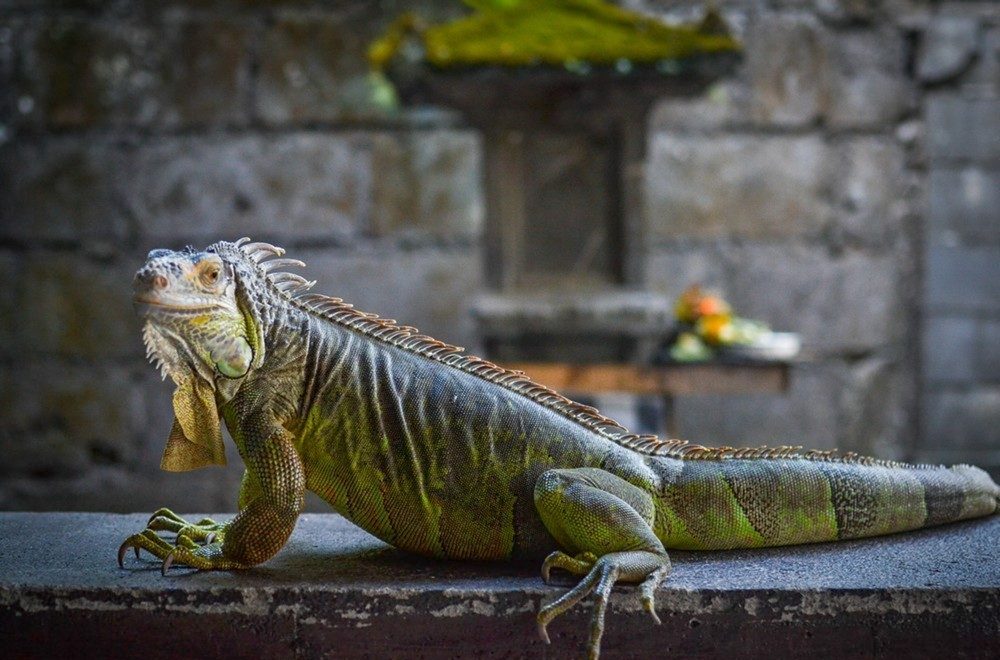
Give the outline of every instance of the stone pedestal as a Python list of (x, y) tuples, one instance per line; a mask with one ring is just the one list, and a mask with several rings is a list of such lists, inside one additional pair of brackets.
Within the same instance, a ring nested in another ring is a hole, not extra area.
[[(121, 539), (145, 525), (146, 515), (0, 513), (0, 632), (4, 657), (201, 658), (265, 657), (410, 658), (501, 657), (534, 658), (580, 658), (585, 647), (592, 604), (589, 598), (548, 627), (553, 643), (547, 647), (537, 636), (535, 618), (539, 606), (561, 596), (578, 578), (555, 572), (553, 586), (542, 583), (536, 562), (521, 564), (437, 561), (405, 554), (384, 544), (335, 515), (303, 515), (287, 545), (273, 560), (253, 569), (235, 572), (198, 572), (175, 565), (163, 578), (158, 560), (128, 556), (125, 570), (118, 568), (115, 555)], [(1000, 516), (876, 539), (752, 551), (671, 553), (674, 571), (656, 592), (656, 608), (663, 625), (655, 626), (640, 604), (635, 585), (615, 588), (608, 610), (601, 658), (718, 657), (763, 658), (902, 657), (994, 657), (1000, 620)]]
[[(647, 113), (652, 102), (666, 95), (693, 95), (734, 65), (736, 55), (712, 55), (654, 66), (605, 68), (583, 73), (544, 67), (519, 69), (483, 68), (444, 72), (423, 67), (393, 73), (402, 98), (408, 103), (432, 103), (458, 109), (483, 136), (486, 204), (487, 282), (500, 295), (509, 297), (503, 305), (510, 313), (503, 318), (477, 315), (486, 346), (499, 347), (490, 338), (507, 331), (512, 319), (524, 315), (514, 309), (521, 301), (530, 306), (548, 298), (573, 297), (577, 308), (586, 307), (588, 298), (628, 297), (642, 288), (642, 253), (645, 236), (642, 193), (647, 139)], [(536, 350), (539, 345), (558, 345), (575, 336), (603, 335), (599, 326), (608, 325), (595, 308), (545, 331), (549, 338), (534, 336), (534, 344), (524, 343), (524, 351)], [(621, 323), (621, 332), (597, 348), (596, 360), (635, 359), (640, 350), (630, 329)], [(501, 353), (506, 357), (529, 357), (507, 341)], [(545, 347), (547, 359), (576, 359), (571, 355), (554, 355)], [(669, 331), (669, 317), (659, 331), (661, 337)], [(659, 308), (670, 303), (658, 298), (651, 306)]]

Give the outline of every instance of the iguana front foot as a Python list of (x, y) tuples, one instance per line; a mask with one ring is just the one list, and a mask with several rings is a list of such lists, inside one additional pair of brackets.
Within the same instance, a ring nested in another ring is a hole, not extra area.
[(178, 539), (186, 537), (194, 541), (208, 544), (214, 541), (223, 542), (226, 523), (218, 523), (210, 518), (204, 518), (196, 523), (190, 523), (177, 514), (166, 508), (160, 508), (150, 516), (145, 529), (171, 532), (177, 535)]
[[(120, 567), (124, 568), (124, 558), (129, 548), (133, 548), (137, 559), (140, 555), (140, 549), (144, 549), (163, 561), (162, 571), (164, 576), (174, 562), (202, 570), (228, 570), (246, 567), (241, 564), (225, 558), (222, 553), (222, 545), (226, 525), (206, 518), (193, 525), (168, 509), (160, 509), (151, 516), (144, 530), (127, 538), (120, 547), (118, 553), (118, 562)], [(175, 545), (169, 542), (157, 534), (158, 530), (176, 533)]]

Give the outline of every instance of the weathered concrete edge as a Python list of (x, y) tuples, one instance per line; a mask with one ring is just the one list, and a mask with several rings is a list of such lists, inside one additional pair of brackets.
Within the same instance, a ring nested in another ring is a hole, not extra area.
[[(227, 614), (264, 617), (286, 614), (313, 621), (332, 618), (353, 619), (419, 614), (434, 618), (451, 618), (459, 616), (509, 617), (537, 611), (538, 606), (563, 594), (562, 588), (504, 590), (371, 587), (284, 587), (210, 588), (195, 592), (182, 588), (71, 588), (0, 585), (0, 612), (29, 614), (47, 611), (104, 611), (135, 610), (197, 614)], [(835, 617), (843, 614), (910, 615), (945, 613), (960, 610), (995, 610), (1000, 624), (1000, 588), (934, 588), (869, 589), (729, 590), (660, 588), (656, 595), (657, 611), (664, 615), (704, 615), (729, 613), (740, 610), (753, 617), (794, 621), (796, 617)], [(613, 612), (626, 615), (645, 615), (634, 586), (616, 587), (610, 606)]]

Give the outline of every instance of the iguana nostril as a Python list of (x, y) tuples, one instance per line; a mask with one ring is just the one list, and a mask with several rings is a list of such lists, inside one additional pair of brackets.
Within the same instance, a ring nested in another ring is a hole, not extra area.
[(162, 290), (167, 288), (168, 284), (167, 278), (162, 275), (155, 275), (152, 279), (151, 285), (152, 283), (153, 288)]

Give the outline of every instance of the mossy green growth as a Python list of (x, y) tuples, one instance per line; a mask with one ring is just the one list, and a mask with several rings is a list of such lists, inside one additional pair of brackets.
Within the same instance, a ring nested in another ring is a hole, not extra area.
[(740, 45), (723, 27), (722, 19), (712, 10), (698, 26), (676, 26), (620, 8), (603, 0), (466, 0), (476, 11), (468, 16), (442, 25), (424, 25), (412, 14), (403, 14), (369, 48), (369, 58), (374, 68), (381, 70), (388, 66), (404, 46), (408, 34), (416, 33), (422, 42), (425, 62), (443, 69), (479, 66), (559, 66), (574, 69), (582, 65), (612, 65), (618, 67), (689, 58), (696, 55), (739, 51)]

